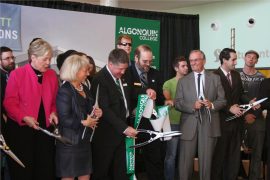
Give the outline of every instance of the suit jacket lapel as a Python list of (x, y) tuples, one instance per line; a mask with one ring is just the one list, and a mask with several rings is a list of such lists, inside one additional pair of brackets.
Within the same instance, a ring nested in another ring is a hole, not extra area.
[(119, 92), (118, 88), (113, 78), (110, 73), (105, 66), (103, 70), (104, 70), (104, 76), (107, 78), (105, 79), (110, 81), (108, 83), (112, 85), (110, 85), (116, 92), (120, 93), (122, 92)]
[(208, 98), (208, 94), (210, 85), (209, 74), (211, 72), (209, 72), (205, 70), (205, 78), (203, 86), (204, 95), (206, 99)]
[(188, 75), (188, 77), (189, 75), (188, 80), (189, 78), (190, 88), (193, 92), (191, 93), (193, 97), (194, 100), (197, 100), (198, 99), (197, 95), (197, 91), (196, 87), (195, 82), (194, 72), (192, 72)]

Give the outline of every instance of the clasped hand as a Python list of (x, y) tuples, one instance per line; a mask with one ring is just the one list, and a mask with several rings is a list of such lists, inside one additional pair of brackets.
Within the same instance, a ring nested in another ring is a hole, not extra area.
[(195, 101), (194, 108), (195, 109), (197, 110), (204, 106), (205, 107), (208, 109), (212, 109), (212, 105), (211, 101), (207, 100), (209, 99), (205, 99), (203, 100), (199, 100)]
[(82, 126), (86, 126), (92, 128), (92, 129), (96, 127), (98, 123), (99, 118), (102, 116), (102, 110), (99, 108), (98, 107), (94, 107), (94, 111), (93, 116), (87, 115), (87, 119), (81, 121), (81, 123), (84, 125)]

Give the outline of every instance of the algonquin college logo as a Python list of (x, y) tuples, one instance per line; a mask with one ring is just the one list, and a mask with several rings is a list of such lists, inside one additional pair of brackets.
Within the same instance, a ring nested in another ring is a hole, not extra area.
[(140, 41), (141, 40), (150, 41), (159, 41), (158, 36), (159, 38), (159, 32), (158, 30), (150, 29), (133, 28), (121, 27), (120, 26), (118, 34), (125, 34), (133, 36), (139, 36)]
[(116, 16), (116, 27), (115, 34), (116, 40), (120, 35), (124, 34), (128, 35), (132, 37), (132, 51), (130, 56), (131, 60), (134, 60), (134, 51), (137, 46), (144, 44), (146, 44), (151, 47), (153, 54), (153, 62), (151, 66), (152, 67), (156, 69), (159, 69), (160, 56), (160, 21), (156, 20), (143, 19), (137, 18), (133, 18), (120, 16)]

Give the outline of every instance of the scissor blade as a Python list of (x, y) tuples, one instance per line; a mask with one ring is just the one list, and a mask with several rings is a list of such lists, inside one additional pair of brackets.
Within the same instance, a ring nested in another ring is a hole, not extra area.
[(55, 137), (55, 134), (52, 133), (47, 130), (40, 127), (39, 126), (39, 130), (40, 130), (44, 133), (50, 136)]
[(61, 142), (67, 145), (73, 145), (73, 143), (71, 142), (72, 141), (67, 138), (60, 135), (57, 136), (56, 134), (54, 137)]
[(142, 143), (141, 143), (128, 147), (131, 148), (136, 148), (141, 147), (148, 144), (152, 142), (151, 140), (151, 142), (147, 141)]
[(96, 97), (94, 106), (96, 107), (100, 106), (98, 105), (99, 91), (99, 84), (98, 84), (96, 92)]
[(252, 106), (255, 106), (263, 102), (269, 98), (264, 98), (262, 99), (257, 101), (253, 103), (252, 102)]
[(164, 132), (163, 134), (163, 138), (166, 137), (170, 137), (182, 135), (183, 134), (179, 131), (172, 131), (170, 132)]
[(25, 168), (25, 166), (14, 153), (10, 150), (5, 150), (3, 151), (7, 154), (20, 165)]
[(226, 117), (225, 121), (230, 121), (238, 117), (236, 116), (232, 116), (227, 118)]

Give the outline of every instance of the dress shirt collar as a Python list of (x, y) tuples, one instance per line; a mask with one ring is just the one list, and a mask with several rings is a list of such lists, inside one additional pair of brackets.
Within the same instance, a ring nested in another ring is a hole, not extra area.
[(202, 71), (198, 73), (198, 72), (194, 72), (195, 79), (196, 78), (197, 78), (199, 73), (200, 75), (201, 73), (201, 77), (203, 77), (205, 74), (205, 70)]
[(231, 72), (229, 72), (225, 71), (221, 66), (220, 68), (226, 77), (227, 77), (227, 74)]
[[(117, 78), (114, 77), (111, 72), (109, 68), (108, 69), (108, 65), (106, 65), (106, 67), (108, 71), (112, 78), (113, 78), (113, 79), (115, 83)], [(119, 79), (120, 81), (121, 83), (121, 79)]]

